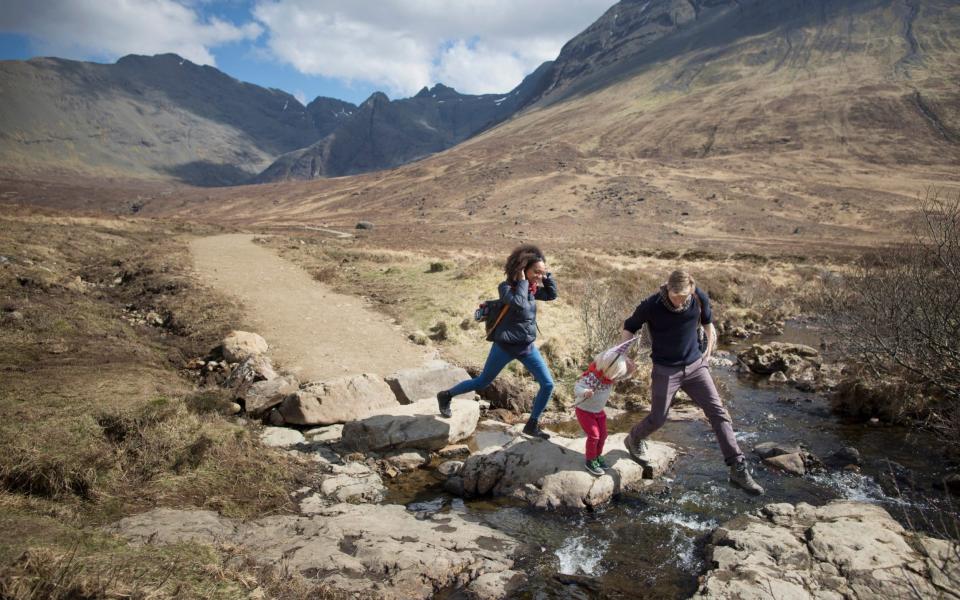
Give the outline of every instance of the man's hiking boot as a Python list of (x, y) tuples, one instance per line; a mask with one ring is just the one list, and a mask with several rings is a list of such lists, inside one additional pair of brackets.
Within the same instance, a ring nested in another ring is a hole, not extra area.
[(602, 469), (606, 471), (607, 470), (611, 469), (612, 467), (607, 464), (603, 456), (598, 456), (595, 460), (596, 464)]
[(549, 434), (541, 430), (537, 422), (530, 420), (529, 419), (522, 430), (522, 433), (528, 436), (534, 437), (546, 440), (550, 438)]
[(625, 447), (633, 460), (642, 465), (648, 465), (650, 461), (648, 453), (648, 446), (646, 441), (642, 439), (633, 440), (632, 435), (628, 434), (625, 439), (624, 442)]
[(437, 397), (440, 415), (445, 418), (449, 418), (452, 416), (451, 405), (451, 401), (452, 397), (448, 391), (442, 391), (437, 393)]
[(588, 472), (595, 476), (601, 476), (605, 474), (603, 469), (600, 465), (597, 459), (589, 460), (589, 459), (585, 461), (585, 467)]
[(745, 461), (741, 461), (730, 467), (730, 474), (729, 479), (731, 484), (742, 489), (752, 495), (760, 495), (764, 494), (764, 490), (760, 485), (756, 483), (747, 467)]

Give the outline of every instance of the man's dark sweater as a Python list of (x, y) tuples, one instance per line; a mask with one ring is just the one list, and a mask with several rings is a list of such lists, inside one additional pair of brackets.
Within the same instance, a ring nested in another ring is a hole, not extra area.
[(678, 313), (672, 311), (665, 306), (659, 292), (652, 295), (639, 304), (632, 315), (624, 323), (624, 329), (636, 335), (644, 323), (648, 324), (652, 342), (651, 358), (653, 363), (664, 366), (683, 366), (691, 364), (700, 359), (702, 354), (699, 348), (697, 328), (698, 321), (704, 325), (711, 323), (712, 315), (709, 298), (705, 292), (695, 287), (696, 298), (685, 311)]

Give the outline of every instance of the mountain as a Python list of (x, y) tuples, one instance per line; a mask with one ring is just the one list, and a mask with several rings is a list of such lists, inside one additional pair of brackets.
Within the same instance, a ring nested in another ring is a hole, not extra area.
[(256, 182), (297, 180), (348, 175), (395, 167), (446, 149), (510, 117), (541, 93), (544, 75), (549, 71), (550, 63), (545, 63), (508, 94), (465, 95), (439, 83), (430, 89), (425, 87), (412, 98), (391, 101), (382, 93), (374, 93), (346, 120), (327, 136), (308, 147), (284, 155), (257, 177)]
[(126, 56), (111, 65), (48, 58), (0, 62), (0, 160), (8, 167), (21, 167), (33, 170), (62, 168), (97, 174), (148, 176), (166, 175), (199, 185), (237, 184), (260, 171), (279, 154), (310, 144), (329, 132), (355, 108), (335, 100), (312, 102), (313, 110), (304, 108), (292, 95), (238, 81), (212, 67), (196, 65), (171, 53), (152, 57)]

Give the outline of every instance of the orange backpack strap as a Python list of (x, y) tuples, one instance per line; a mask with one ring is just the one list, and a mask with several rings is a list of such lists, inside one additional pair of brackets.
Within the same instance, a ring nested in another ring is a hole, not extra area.
[(491, 335), (496, 329), (499, 325), (502, 320), (509, 309), (509, 304), (505, 304), (502, 308), (495, 322), (492, 327), (488, 330), (487, 335)]

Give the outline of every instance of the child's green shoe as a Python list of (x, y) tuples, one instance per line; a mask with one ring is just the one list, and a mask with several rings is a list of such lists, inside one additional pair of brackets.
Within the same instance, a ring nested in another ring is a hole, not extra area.
[(601, 468), (596, 459), (591, 460), (585, 460), (585, 467), (587, 471), (596, 476), (600, 476), (604, 475), (604, 470)]
[(600, 468), (604, 470), (608, 470), (611, 469), (611, 466), (607, 464), (603, 456), (598, 456), (595, 460), (595, 461)]

